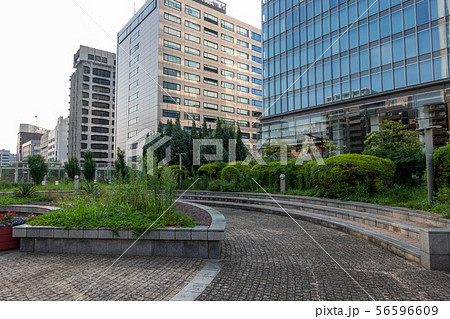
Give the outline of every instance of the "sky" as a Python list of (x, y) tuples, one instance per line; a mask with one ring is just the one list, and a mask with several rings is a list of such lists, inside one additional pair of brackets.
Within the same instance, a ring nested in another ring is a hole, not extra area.
[[(6, 149), (15, 154), (19, 123), (36, 124), (36, 115), (38, 126), (54, 130), (58, 116), (68, 117), (69, 111), (70, 77), (74, 71), (73, 66), (73, 56), (81, 44), (116, 53), (117, 47), (116, 42), (117, 32), (133, 17), (134, 9), (138, 10), (147, 1), (143, 0), (121, 0), (117, 1), (105, 0), (24, 0), (18, 1), (2, 0), (0, 4), (0, 28), (1, 32), (0, 63), (0, 149)], [(227, 14), (257, 27), (261, 28), (261, 0), (221, 0), (227, 4)]]

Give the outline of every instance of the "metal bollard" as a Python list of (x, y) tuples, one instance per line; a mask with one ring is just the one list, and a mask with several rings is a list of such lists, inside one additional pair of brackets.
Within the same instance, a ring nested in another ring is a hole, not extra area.
[(79, 189), (79, 178), (80, 178), (77, 174), (74, 178), (74, 189), (77, 190)]
[(282, 174), (280, 176), (280, 189), (281, 193), (285, 193), (286, 191), (286, 175)]

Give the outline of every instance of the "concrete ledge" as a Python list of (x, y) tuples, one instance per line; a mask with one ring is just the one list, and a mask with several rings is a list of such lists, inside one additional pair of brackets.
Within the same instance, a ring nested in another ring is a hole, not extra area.
[(446, 229), (422, 229), (420, 233), (421, 255), (421, 262), (424, 267), (430, 270), (441, 270), (450, 271), (450, 228)]
[(19, 214), (27, 214), (40, 215), (48, 213), (58, 209), (60, 208), (50, 206), (30, 205), (0, 205), (0, 212), (13, 211)]
[(13, 228), (13, 236), (21, 239), (20, 250), (25, 252), (56, 253), (89, 254), (124, 255), (135, 256), (157, 256), (218, 259), (221, 253), (221, 241), (225, 239), (226, 222), (224, 216), (215, 209), (202, 205), (186, 202), (182, 203), (195, 206), (208, 212), (211, 216), (213, 223), (209, 226), (199, 226), (192, 228), (168, 228), (152, 229), (144, 235), (137, 242), (131, 230), (119, 230), (117, 234), (107, 228), (89, 228), (67, 229), (59, 227), (20, 225)]

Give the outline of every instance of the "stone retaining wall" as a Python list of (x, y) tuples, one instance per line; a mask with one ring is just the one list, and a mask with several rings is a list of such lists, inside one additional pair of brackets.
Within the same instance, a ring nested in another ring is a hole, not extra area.
[(208, 212), (212, 218), (211, 226), (199, 226), (192, 228), (169, 228), (153, 229), (138, 240), (133, 235), (132, 230), (118, 230), (118, 238), (110, 229), (98, 228), (83, 228), (66, 230), (61, 227), (38, 226), (22, 225), (14, 227), (12, 236), (21, 238), (20, 250), (24, 252), (53, 253), (93, 254), (120, 255), (124, 253), (129, 256), (157, 256), (220, 259), (221, 247), (221, 242), (225, 237), (226, 222), (224, 216), (216, 210), (199, 204), (185, 203), (196, 206)]

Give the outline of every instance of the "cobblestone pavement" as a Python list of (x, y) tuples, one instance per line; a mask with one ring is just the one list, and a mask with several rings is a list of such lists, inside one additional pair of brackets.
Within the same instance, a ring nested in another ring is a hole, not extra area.
[[(80, 300), (113, 301), (117, 300), (150, 301), (169, 300), (187, 285), (203, 267), (206, 261), (198, 259), (163, 258), (157, 257), (124, 257), (101, 278), (97, 283), (93, 284), (114, 261), (118, 257), (105, 256), (70, 255), (57, 254), (22, 254), (0, 262), (0, 301), (12, 300), (16, 301), (63, 300), (76, 300), (82, 292), (87, 292)], [(3, 253), (1, 257), (6, 257)]]
[[(222, 257), (225, 261), (223, 269), (197, 300), (360, 300), (369, 300), (368, 295), (353, 281), (288, 217), (225, 209), (219, 209), (227, 219), (226, 239), (223, 245)], [(376, 300), (403, 300), (407, 301), (424, 300), (450, 300), (450, 272), (432, 272), (369, 243), (346, 234), (310, 223), (298, 221), (365, 290)]]

